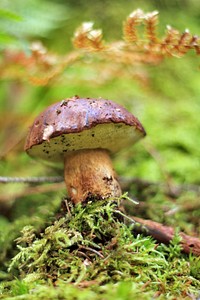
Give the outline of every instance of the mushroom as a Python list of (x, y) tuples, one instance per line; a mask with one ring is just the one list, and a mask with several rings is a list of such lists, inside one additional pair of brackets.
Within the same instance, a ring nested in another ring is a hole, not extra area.
[(73, 203), (77, 203), (94, 198), (99, 199), (103, 199), (111, 197), (117, 197), (121, 195), (121, 189), (111, 161), (111, 154), (115, 153), (126, 147), (135, 143), (146, 134), (144, 129), (138, 119), (120, 105), (109, 100), (86, 98), (80, 98), (76, 96), (61, 101), (50, 106), (36, 118), (30, 130), (26, 141), (25, 148), (26, 152), (32, 157), (39, 158), (55, 163), (64, 162), (64, 173), (65, 181), (68, 193)]

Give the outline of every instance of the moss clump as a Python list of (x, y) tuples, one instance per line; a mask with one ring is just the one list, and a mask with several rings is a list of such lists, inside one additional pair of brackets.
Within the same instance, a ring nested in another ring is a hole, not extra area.
[(179, 244), (180, 239), (177, 235), (169, 246), (159, 245), (149, 237), (145, 237), (140, 235), (134, 236), (133, 232), (134, 224), (127, 226), (120, 219), (118, 211), (118, 202), (110, 200), (87, 203), (85, 206), (71, 206), (62, 216), (40, 233), (32, 226), (24, 226), (21, 237), (17, 239), (19, 252), (12, 260), (9, 269), (10, 274), (15, 274), (20, 280), (13, 279), (0, 285), (0, 292), (6, 297), (13, 299), (43, 299), (46, 292), (45, 299), (99, 299), (100, 295), (106, 299), (115, 299), (123, 294), (123, 300), (143, 293), (142, 299), (149, 299), (148, 297), (167, 295), (168, 299), (187, 299), (187, 294), (196, 295), (200, 288), (198, 267), (199, 259), (192, 256), (188, 258), (182, 254)]
[[(25, 226), (34, 226), (34, 232), (38, 233), (49, 224), (51, 224), (55, 218), (56, 211), (60, 208), (60, 197), (56, 196), (52, 199), (47, 195), (42, 197), (37, 197), (37, 199), (25, 198), (21, 199), (17, 204), (13, 206), (12, 211), (12, 215), (10, 220), (0, 215), (0, 279), (10, 278), (12, 275), (7, 273), (7, 268), (10, 263), (10, 259), (16, 255), (19, 251), (16, 246), (15, 240), (20, 237), (21, 233), (19, 232), (23, 230), (23, 231), (26, 236), (26, 229), (22, 228), (31, 228)], [(24, 203), (29, 202), (30, 209), (24, 209), (24, 206), (27, 208), (28, 203), (25, 206)], [(27, 230), (28, 235), (29, 230)]]

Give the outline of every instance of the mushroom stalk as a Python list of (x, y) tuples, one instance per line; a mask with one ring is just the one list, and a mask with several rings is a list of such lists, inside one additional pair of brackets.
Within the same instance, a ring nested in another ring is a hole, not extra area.
[(116, 174), (113, 168), (111, 159), (107, 150), (103, 149), (85, 149), (83, 150), (79, 150), (66, 155), (64, 161), (64, 174), (66, 186), (70, 197), (72, 201), (76, 204), (80, 202), (94, 198), (99, 199), (103, 199), (111, 197), (119, 197), (121, 194), (121, 189), (116, 177)]

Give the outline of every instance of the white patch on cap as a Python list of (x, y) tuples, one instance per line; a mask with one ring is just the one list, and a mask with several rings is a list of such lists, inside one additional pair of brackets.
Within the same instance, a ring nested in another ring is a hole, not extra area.
[(43, 136), (43, 140), (48, 140), (48, 142), (50, 137), (54, 131), (54, 127), (51, 125), (47, 125), (45, 129), (44, 128)]

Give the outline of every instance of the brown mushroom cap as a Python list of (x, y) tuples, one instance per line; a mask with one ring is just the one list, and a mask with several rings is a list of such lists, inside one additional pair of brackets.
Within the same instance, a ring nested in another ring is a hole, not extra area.
[(137, 118), (120, 105), (109, 100), (73, 97), (54, 104), (50, 106), (36, 118), (29, 132), (25, 145), (25, 149), (30, 156), (44, 159), (53, 162), (63, 160), (64, 155), (73, 151), (84, 149), (94, 149), (99, 148), (106, 149), (112, 153), (115, 153), (124, 148), (135, 143), (146, 134), (143, 127)]

